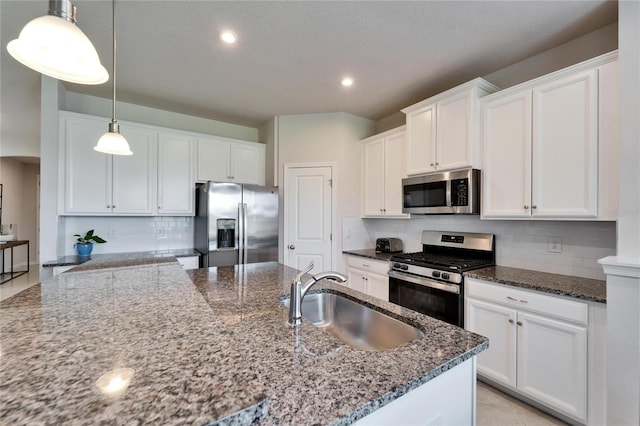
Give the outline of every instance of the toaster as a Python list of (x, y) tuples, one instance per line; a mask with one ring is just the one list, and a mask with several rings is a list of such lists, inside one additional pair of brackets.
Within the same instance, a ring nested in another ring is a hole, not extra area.
[(391, 253), (403, 252), (403, 244), (401, 239), (395, 238), (377, 238), (376, 241), (376, 249), (375, 247), (376, 252)]

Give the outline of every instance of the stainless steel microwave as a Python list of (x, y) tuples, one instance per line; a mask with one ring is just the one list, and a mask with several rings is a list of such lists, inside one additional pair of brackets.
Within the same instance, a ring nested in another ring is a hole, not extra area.
[(480, 170), (470, 168), (464, 169), (431, 173), (402, 179), (403, 197), (403, 213), (418, 214), (480, 214)]

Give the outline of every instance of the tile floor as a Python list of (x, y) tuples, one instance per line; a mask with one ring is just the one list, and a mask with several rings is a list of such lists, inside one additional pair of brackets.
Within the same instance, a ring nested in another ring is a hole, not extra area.
[(502, 392), (479, 381), (477, 384), (477, 426), (539, 426), (566, 425), (566, 423), (541, 411)]
[(31, 265), (27, 274), (22, 275), (4, 283), (0, 284), (0, 301), (4, 300), (18, 293), (23, 290), (32, 286), (40, 282), (39, 273), (39, 265)]
[[(567, 424), (533, 407), (479, 381), (477, 387), (477, 426), (542, 426), (565, 425)], [(0, 285), (0, 301), (4, 300), (25, 289), (40, 282), (38, 265), (34, 265), (28, 274), (23, 275)]]

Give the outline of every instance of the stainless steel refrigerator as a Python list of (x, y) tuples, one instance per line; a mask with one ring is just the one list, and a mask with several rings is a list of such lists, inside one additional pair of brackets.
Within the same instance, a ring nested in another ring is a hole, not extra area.
[(279, 206), (277, 188), (230, 183), (209, 182), (196, 184), (196, 215), (194, 225), (194, 236), (195, 248), (203, 254), (201, 268), (271, 261), (278, 261), (278, 248)]

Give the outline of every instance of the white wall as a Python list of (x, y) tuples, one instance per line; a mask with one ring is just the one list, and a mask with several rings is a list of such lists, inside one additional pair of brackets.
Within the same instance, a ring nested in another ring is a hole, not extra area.
[[(36, 165), (23, 163), (19, 160), (5, 157), (0, 159), (0, 182), (3, 186), (2, 202), (2, 224), (17, 224), (17, 238), (21, 240), (29, 240), (29, 255), (31, 264), (38, 264), (37, 217), (37, 203), (36, 199), (37, 187), (37, 176), (40, 168)], [(26, 249), (16, 249), (14, 262), (17, 266), (26, 264), (27, 260)]]
[[(168, 111), (122, 102), (116, 102), (116, 117), (120, 120), (159, 126), (173, 129), (189, 131), (256, 142), (258, 141), (258, 129), (251, 127), (227, 123), (215, 120)], [(71, 92), (67, 92), (61, 104), (61, 109), (74, 112), (110, 118), (112, 113), (112, 100)]]
[[(526, 59), (481, 77), (503, 89), (513, 86), (586, 60), (617, 49), (618, 45), (618, 24), (614, 23), (587, 34)], [(376, 134), (399, 126), (405, 124), (405, 114), (398, 112), (379, 120), (376, 124)], [(460, 80), (459, 85), (465, 82)]]
[[(377, 237), (396, 237), (403, 240), (405, 251), (422, 251), (421, 234), (423, 230), (450, 231), (490, 233), (496, 235), (496, 261), (498, 265), (604, 280), (605, 276), (597, 261), (602, 257), (615, 254), (615, 231), (616, 227), (614, 222), (563, 222), (541, 221), (494, 221), (482, 220), (477, 216), (449, 216), (445, 215), (425, 216), (414, 215), (410, 220), (346, 218), (344, 232), (345, 237), (344, 246), (351, 249), (372, 248)], [(549, 236), (562, 238), (562, 253), (549, 253), (547, 249)]]
[(63, 242), (63, 250), (59, 255), (76, 255), (74, 234), (83, 234), (94, 228), (94, 233), (105, 239), (108, 243), (94, 244), (93, 253), (121, 253), (143, 251), (153, 251), (175, 249), (193, 249), (193, 218), (189, 217), (129, 217), (125, 218), (111, 217), (75, 217), (65, 217), (60, 226), (60, 238)]
[[(285, 163), (335, 162), (337, 167), (334, 179), (334, 187), (336, 191), (336, 228), (333, 233), (336, 244), (337, 254), (342, 252), (342, 217), (359, 214), (360, 174), (360, 140), (372, 134), (375, 128), (374, 121), (343, 113), (325, 113), (302, 115), (280, 116), (278, 120), (278, 137), (279, 149), (278, 168), (280, 179), (280, 197), (284, 192), (282, 178)], [(337, 256), (335, 268), (340, 270), (342, 261), (341, 256)], [(284, 246), (283, 241), (280, 241), (281, 254)]]
[(617, 256), (602, 260), (607, 275), (607, 423), (613, 425), (640, 425), (640, 175), (638, 168), (640, 161), (640, 52), (640, 1), (619, 1), (619, 49), (620, 97), (619, 136), (620, 140), (619, 161), (619, 216), (617, 234)]

